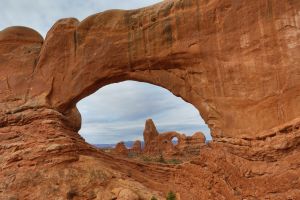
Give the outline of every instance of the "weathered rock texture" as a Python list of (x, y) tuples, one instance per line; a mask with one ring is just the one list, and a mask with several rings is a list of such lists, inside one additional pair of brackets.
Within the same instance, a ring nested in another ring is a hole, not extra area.
[[(49, 31), (45, 40), (34, 30), (22, 27), (8, 28), (0, 32), (0, 178), (0, 199), (56, 199), (60, 198), (87, 199), (106, 199), (110, 189), (119, 188), (122, 182), (122, 188), (143, 188), (144, 193), (152, 193), (156, 190), (165, 193), (169, 190), (179, 192), (182, 199), (300, 199), (300, 155), (299, 151), (300, 135), (299, 124), (300, 118), (300, 41), (300, 1), (296, 0), (201, 0), (166, 0), (159, 4), (141, 9), (129, 11), (114, 10), (93, 15), (81, 22), (75, 19), (61, 19)], [(144, 165), (107, 156), (88, 145), (77, 133), (81, 124), (80, 115), (75, 107), (77, 102), (105, 85), (125, 80), (134, 80), (147, 82), (164, 87), (194, 105), (209, 126), (215, 140), (195, 161), (177, 166)], [(132, 182), (124, 184), (124, 177)]]

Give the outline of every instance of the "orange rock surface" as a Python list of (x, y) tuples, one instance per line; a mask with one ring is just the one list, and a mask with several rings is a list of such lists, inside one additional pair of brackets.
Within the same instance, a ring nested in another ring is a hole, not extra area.
[[(49, 31), (45, 40), (34, 30), (23, 27), (13, 27), (2, 30), (0, 35), (0, 199), (111, 199), (130, 195), (143, 199), (150, 199), (153, 195), (161, 199), (171, 190), (179, 194), (181, 199), (300, 199), (300, 53), (300, 1), (296, 0), (201, 0), (166, 0), (161, 3), (145, 8), (130, 11), (112, 10), (90, 16), (81, 22), (73, 18), (59, 20)], [(87, 144), (78, 134), (81, 124), (81, 118), (75, 104), (105, 85), (125, 80), (135, 80), (151, 83), (165, 88), (195, 106), (211, 130), (214, 141), (202, 150), (199, 156), (192, 161), (177, 165), (146, 164), (110, 156)]]

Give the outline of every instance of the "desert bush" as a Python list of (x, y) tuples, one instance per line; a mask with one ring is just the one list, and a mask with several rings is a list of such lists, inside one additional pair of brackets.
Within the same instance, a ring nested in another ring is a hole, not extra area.
[(77, 191), (74, 189), (70, 189), (67, 193), (67, 198), (68, 200), (72, 200), (74, 197), (78, 195)]
[(166, 200), (176, 200), (176, 196), (174, 192), (170, 191), (167, 196)]
[(132, 171), (130, 170), (127, 171), (127, 176), (130, 177), (132, 177)]
[(154, 196), (152, 196), (151, 200), (156, 200), (158, 199)]
[(163, 154), (160, 154), (158, 161), (158, 162), (162, 163), (166, 163), (165, 158), (164, 160)]
[(128, 154), (128, 158), (135, 158), (139, 155), (137, 153), (133, 152), (129, 152)]
[(146, 156), (143, 156), (142, 159), (144, 162), (151, 162), (152, 161), (150, 157)]
[(183, 162), (181, 160), (175, 159), (170, 159), (172, 160), (168, 160), (167, 163), (172, 164), (180, 164)]

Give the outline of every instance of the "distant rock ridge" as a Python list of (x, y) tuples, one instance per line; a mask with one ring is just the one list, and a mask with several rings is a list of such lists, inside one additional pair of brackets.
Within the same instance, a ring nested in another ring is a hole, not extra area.
[[(121, 155), (126, 155), (130, 152), (149, 154), (156, 155), (162, 154), (167, 155), (182, 155), (186, 154), (199, 155), (201, 146), (202, 147), (205, 145), (206, 139), (202, 132), (197, 132), (191, 136), (187, 136), (184, 134), (179, 133), (174, 131), (170, 132), (159, 133), (152, 119), (147, 119), (145, 123), (145, 127), (143, 132), (144, 142), (144, 148), (142, 149), (140, 140), (135, 142), (132, 148), (127, 149), (123, 142), (118, 143), (115, 148), (114, 152)], [(178, 140), (177, 144), (173, 144), (172, 139), (176, 137)]]
[[(106, 143), (102, 144), (101, 143), (99, 144), (92, 144), (92, 145), (97, 147), (100, 148), (114, 148), (116, 145), (116, 143), (112, 143), (110, 144)], [(133, 147), (136, 141), (123, 141), (126, 147), (129, 148)], [(144, 146), (144, 142), (143, 141), (140, 141), (141, 143), (142, 148)], [(138, 139), (137, 141), (139, 141)]]

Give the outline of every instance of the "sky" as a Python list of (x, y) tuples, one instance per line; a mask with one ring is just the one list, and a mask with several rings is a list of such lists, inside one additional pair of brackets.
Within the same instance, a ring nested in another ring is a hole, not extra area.
[(144, 127), (146, 119), (152, 118), (159, 132), (175, 131), (191, 135), (197, 131), (201, 131), (208, 134), (209, 130), (200, 116), (198, 111), (193, 105), (186, 102), (179, 97), (177, 97), (167, 90), (161, 87), (146, 83), (131, 81), (124, 81), (124, 82), (107, 85), (88, 97), (85, 98), (78, 103), (77, 106), (82, 116), (83, 122), (82, 128), (80, 132), (87, 141), (94, 144), (96, 140), (99, 143), (112, 143), (120, 141), (132, 141), (137, 139), (142, 140)]
[[(166, 89), (146, 83), (131, 81), (127, 81), (109, 85), (100, 89), (95, 93), (80, 101), (77, 106), (82, 116), (82, 128), (79, 133), (84, 137), (86, 141), (92, 144), (108, 144), (115, 143), (119, 141), (129, 141), (138, 139), (142, 140), (145, 119), (152, 118), (157, 127), (158, 131), (162, 132), (167, 131), (176, 131), (191, 135), (197, 131), (201, 131), (205, 133), (208, 139), (211, 139), (208, 128), (194, 106), (175, 96)], [(110, 9), (131, 9), (140, 8), (160, 2), (160, 0), (0, 0), (0, 30), (10, 26), (25, 26), (30, 27), (36, 30), (45, 38), (47, 32), (56, 21), (62, 18), (73, 17), (82, 20), (90, 15)]]
[(38, 31), (45, 37), (46, 33), (54, 23), (58, 20), (62, 18), (75, 17), (81, 21), (90, 15), (110, 9), (134, 9), (143, 7), (151, 5), (160, 2), (160, 0), (0, 0), (0, 28), (1, 30), (6, 27), (15, 25), (28, 26)]

